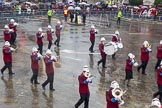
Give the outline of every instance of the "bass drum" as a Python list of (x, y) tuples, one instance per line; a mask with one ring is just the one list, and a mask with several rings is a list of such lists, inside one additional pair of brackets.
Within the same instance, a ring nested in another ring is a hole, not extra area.
[(104, 52), (108, 55), (113, 55), (116, 51), (117, 53), (117, 48), (113, 47), (115, 46), (111, 44), (106, 44), (104, 47)]

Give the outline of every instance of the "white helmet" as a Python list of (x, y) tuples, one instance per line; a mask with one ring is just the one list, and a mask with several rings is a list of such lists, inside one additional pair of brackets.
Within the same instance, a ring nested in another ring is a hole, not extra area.
[(52, 54), (51, 50), (48, 49), (46, 52), (46, 54), (50, 54), (51, 55)]
[(120, 35), (118, 30), (116, 30), (115, 33), (116, 35)]
[(143, 43), (144, 47), (149, 47), (150, 46), (148, 41), (145, 40)]
[(129, 53), (128, 56), (129, 57), (132, 59), (135, 58), (135, 55), (131, 53)]
[(117, 81), (112, 81), (110, 87), (113, 88), (119, 87), (119, 85)]
[(15, 20), (14, 19), (10, 19), (10, 22), (15, 22)]
[(83, 71), (88, 72), (89, 72), (89, 69), (87, 65), (86, 64), (83, 68)]
[(161, 60), (160, 65), (162, 65), (162, 61)]
[(92, 27), (90, 28), (95, 29), (95, 26), (93, 25), (90, 26)]
[(161, 104), (158, 98), (154, 98), (152, 101), (151, 106), (157, 106), (159, 108), (161, 107)]
[(105, 41), (105, 38), (103, 37), (102, 36), (101, 41)]
[(162, 40), (160, 40), (160, 44), (162, 44)]
[(35, 47), (33, 47), (32, 50), (32, 52), (37, 52), (39, 50)]
[(4, 26), (5, 29), (9, 29), (9, 26), (7, 25)]
[(43, 31), (42, 28), (39, 28), (38, 31), (41, 32)]
[(6, 41), (5, 44), (6, 46), (10, 46), (10, 45), (9, 41)]
[(48, 25), (48, 28), (51, 29), (52, 28), (51, 25)]
[(61, 22), (59, 21), (57, 21), (57, 24), (61, 24)]

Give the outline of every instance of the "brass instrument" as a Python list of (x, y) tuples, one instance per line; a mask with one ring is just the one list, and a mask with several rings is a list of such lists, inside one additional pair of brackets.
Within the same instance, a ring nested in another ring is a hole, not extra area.
[(125, 103), (123, 99), (122, 98), (123, 94), (127, 91), (123, 91), (120, 87), (117, 87), (112, 90), (112, 95), (118, 100), (119, 104), (119, 105), (123, 105)]

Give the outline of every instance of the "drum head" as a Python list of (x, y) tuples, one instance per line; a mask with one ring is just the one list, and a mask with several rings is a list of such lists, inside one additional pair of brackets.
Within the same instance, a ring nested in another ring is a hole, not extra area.
[(114, 46), (112, 45), (105, 45), (104, 48), (104, 52), (108, 55), (113, 55), (116, 51)]

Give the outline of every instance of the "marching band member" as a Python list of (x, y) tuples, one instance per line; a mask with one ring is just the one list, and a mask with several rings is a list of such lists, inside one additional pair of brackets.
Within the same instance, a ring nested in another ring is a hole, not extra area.
[(129, 82), (130, 84), (130, 81), (133, 77), (133, 73), (132, 69), (133, 65), (135, 62), (134, 58), (136, 57), (131, 53), (129, 53), (127, 58), (126, 61), (125, 70), (126, 74), (124, 82), (124, 84), (126, 80), (128, 80), (127, 85), (129, 87), (130, 87)]
[(41, 56), (38, 52), (37, 48), (35, 47), (32, 48), (32, 53), (30, 57), (31, 57), (31, 67), (33, 74), (30, 80), (30, 81), (32, 85), (34, 80), (34, 84), (41, 84), (37, 81), (38, 73), (38, 69), (39, 65), (38, 67), (38, 62), (41, 58)]
[(141, 48), (141, 61), (142, 63), (139, 67), (138, 65), (137, 71), (140, 72), (141, 67), (142, 69), (142, 74), (145, 75), (146, 75), (145, 70), (149, 60), (149, 54), (152, 50), (151, 49), (151, 45), (149, 45), (148, 41), (144, 41), (143, 44), (143, 46)]
[(101, 57), (101, 60), (99, 60), (97, 65), (99, 66), (99, 65), (102, 61), (102, 67), (105, 68), (106, 68), (105, 63), (106, 65), (106, 55), (107, 55), (104, 51), (104, 47), (105, 41), (106, 41), (104, 37), (103, 38), (102, 36), (101, 41), (99, 45), (99, 49)]
[(47, 79), (42, 85), (43, 90), (45, 90), (45, 86), (49, 83), (50, 83), (49, 88), (51, 91), (55, 91), (55, 89), (53, 87), (54, 75), (54, 71), (53, 62), (56, 62), (57, 60), (55, 56), (52, 56), (52, 54), (51, 50), (48, 49), (46, 52), (46, 54), (44, 58), (45, 66), (47, 77)]
[(10, 47), (10, 43), (7, 41), (6, 41), (4, 46), (3, 47), (3, 51), (2, 49), (3, 53), (3, 60), (5, 65), (4, 66), (1, 70), (1, 74), (3, 75), (3, 74), (6, 69), (7, 67), (9, 71), (9, 75), (15, 74), (12, 72), (12, 52), (16, 51), (15, 50), (14, 48)]
[(159, 99), (162, 103), (162, 62), (161, 62), (159, 67), (158, 67), (156, 71), (156, 77), (157, 75), (156, 80), (158, 87), (158, 91), (155, 93), (153, 95), (154, 98), (158, 96), (159, 94)]
[(48, 25), (48, 28), (46, 34), (47, 32), (47, 40), (49, 41), (48, 45), (48, 49), (52, 48), (51, 47), (53, 38), (52, 37), (52, 33), (54, 33), (54, 31), (50, 25)]
[(156, 70), (158, 66), (159, 66), (162, 59), (162, 40), (161, 40), (159, 45), (157, 47), (157, 52), (156, 56), (157, 58), (157, 62), (155, 67), (155, 71)]
[(57, 47), (61, 46), (59, 45), (60, 41), (60, 31), (62, 30), (62, 26), (60, 21), (58, 21), (55, 27), (55, 33), (57, 38), (55, 42), (54, 43)]
[[(115, 43), (116, 45), (117, 48), (117, 43), (121, 42), (120, 41), (119, 36), (118, 38), (119, 34), (119, 33), (116, 29), (115, 34), (115, 36), (114, 34), (111, 41)], [(116, 51), (112, 56), (113, 59), (115, 59)]]
[(13, 32), (11, 34), (11, 45), (14, 45), (16, 40), (17, 35), (16, 31), (18, 30), (16, 28), (18, 24), (16, 23), (14, 19), (11, 19), (9, 25), (8, 25), (10, 29), (13, 29)]
[(89, 104), (90, 91), (89, 90), (88, 83), (92, 83), (92, 81), (93, 77), (89, 77), (90, 75), (88, 66), (84, 66), (83, 69), (83, 73), (82, 71), (81, 75), (78, 76), (79, 86), (80, 99), (78, 101), (75, 105), (75, 108), (78, 108), (84, 101), (84, 108), (88, 108)]
[(4, 36), (4, 40), (10, 42), (11, 44), (11, 34), (13, 31), (11, 28), (10, 30), (8, 25), (5, 25), (4, 28), (4, 32), (3, 30)]
[(152, 101), (150, 107), (151, 108), (162, 108), (161, 104), (158, 98), (156, 98), (152, 99)]
[[(120, 99), (120, 100), (116, 97), (114, 97), (112, 93), (113, 89), (118, 88), (119, 88), (119, 83), (118, 85), (117, 81), (112, 81), (110, 87), (110, 89), (106, 91), (106, 96), (107, 108), (119, 108), (119, 101), (122, 101), (121, 105), (122, 104), (124, 104), (124, 101)], [(121, 98), (122, 98), (122, 97), (121, 96)]]
[(95, 29), (94, 25), (92, 25), (90, 31), (89, 30), (90, 34), (90, 37), (91, 45), (89, 49), (90, 52), (94, 52), (93, 49), (95, 42), (95, 34), (97, 34), (97, 30)]
[(42, 31), (42, 28), (39, 28), (37, 34), (36, 32), (36, 37), (38, 46), (38, 50), (42, 56), (43, 47), (43, 43), (42, 38), (44, 38)]

